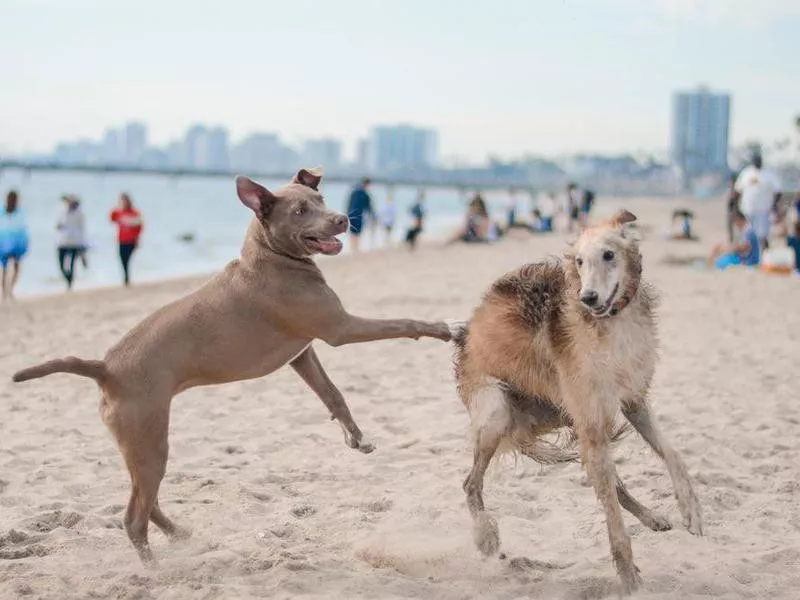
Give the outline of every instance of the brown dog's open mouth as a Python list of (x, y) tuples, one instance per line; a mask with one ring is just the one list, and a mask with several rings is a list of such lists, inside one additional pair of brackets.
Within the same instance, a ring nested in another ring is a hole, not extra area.
[(333, 236), (328, 237), (306, 237), (304, 239), (308, 247), (315, 252), (327, 255), (333, 255), (337, 254), (342, 250), (343, 244), (339, 239)]

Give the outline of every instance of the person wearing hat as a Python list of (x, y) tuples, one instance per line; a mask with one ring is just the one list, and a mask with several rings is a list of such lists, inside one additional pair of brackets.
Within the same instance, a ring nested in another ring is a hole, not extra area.
[(86, 247), (85, 224), (84, 216), (80, 206), (80, 201), (78, 197), (70, 194), (61, 197), (66, 206), (57, 223), (57, 229), (59, 233), (58, 252), (59, 268), (67, 284), (67, 288), (71, 290), (74, 280), (76, 259), (83, 256)]

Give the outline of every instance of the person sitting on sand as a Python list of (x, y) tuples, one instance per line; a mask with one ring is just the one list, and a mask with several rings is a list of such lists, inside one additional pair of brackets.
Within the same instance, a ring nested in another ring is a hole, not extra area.
[[(672, 220), (672, 230), (669, 237), (673, 240), (683, 240), (696, 241), (699, 239), (692, 233), (692, 221), (695, 215), (690, 211), (682, 209), (673, 211)], [(676, 222), (679, 223), (679, 231), (674, 230)]]
[(468, 206), (464, 226), (447, 242), (450, 244), (461, 241), (467, 243), (485, 243), (490, 241), (490, 235), (492, 227), (485, 201), (478, 192), (473, 197)]
[(714, 247), (708, 259), (708, 265), (723, 270), (730, 266), (742, 265), (747, 266), (754, 266), (759, 264), (760, 258), (760, 245), (758, 236), (745, 215), (738, 210), (734, 215), (734, 242), (730, 244), (720, 244)]

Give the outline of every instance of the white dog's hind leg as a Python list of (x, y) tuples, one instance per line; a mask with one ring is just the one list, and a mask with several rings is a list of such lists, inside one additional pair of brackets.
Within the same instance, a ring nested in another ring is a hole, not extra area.
[(488, 556), (496, 553), (499, 548), (499, 532), (496, 522), (485, 510), (482, 494), (485, 473), (503, 437), (510, 432), (512, 423), (511, 413), (502, 390), (496, 380), (492, 380), (477, 391), (471, 399), (470, 411), (474, 433), (474, 458), (472, 468), (463, 485), (469, 510), (473, 521), (473, 534), (476, 545), (483, 554)]
[(627, 407), (623, 406), (622, 411), (626, 418), (658, 455), (664, 460), (673, 483), (679, 508), (683, 516), (684, 524), (690, 532), (696, 535), (703, 535), (703, 522), (701, 506), (694, 490), (686, 467), (680, 456), (663, 437), (653, 421), (649, 409), (644, 402), (633, 407)]

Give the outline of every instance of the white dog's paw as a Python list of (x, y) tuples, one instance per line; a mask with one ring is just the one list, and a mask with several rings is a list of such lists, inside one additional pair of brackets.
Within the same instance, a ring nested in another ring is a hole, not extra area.
[(496, 522), (486, 511), (481, 511), (478, 515), (474, 522), (473, 533), (475, 543), (480, 552), (486, 556), (491, 556), (498, 552), (500, 544), (499, 535), (499, 530)]
[(464, 320), (452, 319), (446, 319), (445, 322), (448, 328), (450, 335), (452, 341), (458, 338), (463, 336), (467, 329), (468, 322)]

